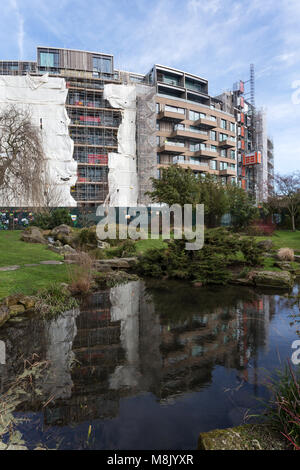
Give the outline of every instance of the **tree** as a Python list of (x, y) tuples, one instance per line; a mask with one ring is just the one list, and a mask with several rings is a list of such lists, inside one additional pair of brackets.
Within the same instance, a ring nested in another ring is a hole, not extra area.
[(191, 204), (195, 207), (196, 204), (204, 204), (205, 218), (207, 226), (214, 226), (218, 225), (222, 216), (226, 213), (228, 206), (226, 191), (226, 187), (222, 185), (220, 181), (216, 180), (213, 176), (207, 174), (199, 178), (189, 169), (187, 170), (182, 168), (177, 165), (174, 165), (162, 170), (162, 174), (160, 179), (156, 179), (152, 178), (153, 191), (147, 193), (151, 198), (155, 202), (168, 204), (170, 206), (174, 204), (178, 204), (182, 206), (185, 204)]
[(294, 231), (296, 230), (295, 219), (299, 212), (300, 206), (300, 172), (295, 172), (288, 175), (283, 175), (277, 174), (275, 177), (275, 182), (276, 186), (275, 191), (275, 198), (277, 202), (279, 208), (283, 208), (287, 210), (291, 218), (292, 230)]
[(178, 204), (182, 206), (185, 204), (192, 204), (194, 207), (199, 201), (199, 186), (198, 181), (194, 173), (190, 170), (185, 170), (177, 165), (173, 165), (162, 170), (161, 178), (159, 179), (151, 178), (153, 189), (154, 190), (145, 194), (150, 196), (153, 202), (169, 204), (167, 205), (171, 206), (174, 204)]
[(229, 208), (229, 212), (231, 216), (231, 220), (232, 224), (235, 229), (242, 229), (246, 227), (257, 218), (259, 217), (259, 212), (252, 199), (250, 195), (246, 191), (235, 184), (227, 186), (227, 191)]
[(15, 106), (9, 106), (0, 113), (0, 191), (4, 205), (15, 204), (22, 205), (42, 205), (43, 201), (43, 180), (45, 159), (39, 131), (33, 124), (29, 111), (21, 110)]

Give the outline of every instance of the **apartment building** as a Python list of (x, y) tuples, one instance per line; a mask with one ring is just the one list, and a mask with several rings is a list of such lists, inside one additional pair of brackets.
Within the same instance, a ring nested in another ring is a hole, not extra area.
[(198, 175), (208, 173), (220, 177), (224, 184), (236, 180), (236, 123), (235, 118), (232, 114), (222, 111), (221, 106), (208, 93), (208, 81), (198, 76), (186, 73), (182, 71), (159, 65), (155, 65), (145, 77), (146, 82), (156, 87), (156, 115), (157, 164), (158, 176), (161, 169), (173, 164), (177, 164), (184, 168), (190, 168)]
[(265, 113), (256, 110), (251, 101), (246, 99), (245, 83), (241, 81), (235, 84), (233, 90), (214, 97), (209, 94), (208, 81), (201, 77), (180, 70), (157, 64), (146, 75), (115, 70), (113, 54), (55, 48), (37, 47), (37, 62), (0, 61), (0, 75), (25, 75), (40, 76), (47, 73), (51, 77), (64, 78), (68, 91), (66, 109), (70, 120), (69, 133), (74, 143), (73, 159), (77, 162), (77, 182), (71, 189), (72, 196), (80, 206), (93, 207), (109, 201), (109, 156), (118, 153), (120, 148), (119, 135), (120, 126), (124, 120), (124, 111), (119, 107), (115, 107), (104, 96), (105, 85), (117, 85), (135, 89), (136, 101), (136, 114), (135, 125), (136, 146), (135, 157), (138, 203), (149, 203), (143, 194), (151, 188), (151, 177), (159, 177), (162, 169), (177, 164), (186, 169), (190, 168), (198, 177), (207, 173), (221, 179), (222, 183), (236, 182), (255, 197), (258, 204), (267, 197), (267, 191), (274, 174), (273, 142), (267, 139)]

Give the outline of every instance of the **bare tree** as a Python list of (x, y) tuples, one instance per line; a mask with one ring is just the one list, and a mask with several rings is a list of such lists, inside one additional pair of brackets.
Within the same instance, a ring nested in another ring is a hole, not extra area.
[(53, 208), (58, 208), (56, 207), (64, 206), (64, 192), (61, 186), (53, 182), (49, 181), (46, 179), (43, 190), (44, 202), (43, 207), (47, 209), (49, 212)]
[(43, 204), (43, 184), (45, 159), (39, 130), (33, 124), (29, 111), (25, 111), (21, 110), (15, 106), (9, 106), (0, 113), (0, 188), (5, 206), (14, 203), (33, 206)]
[(278, 207), (286, 209), (290, 215), (292, 224), (292, 230), (295, 231), (296, 230), (295, 221), (296, 217), (299, 212), (300, 206), (300, 175), (299, 171), (289, 175), (281, 175), (277, 174), (275, 177), (275, 192), (272, 203), (276, 202)]

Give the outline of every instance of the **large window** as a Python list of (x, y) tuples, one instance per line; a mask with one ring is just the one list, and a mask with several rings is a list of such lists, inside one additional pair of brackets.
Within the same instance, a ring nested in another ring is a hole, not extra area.
[(59, 53), (57, 52), (40, 52), (40, 65), (41, 67), (54, 68), (59, 68)]
[(93, 57), (93, 71), (95, 74), (98, 73), (112, 73), (112, 62), (111, 58), (95, 57)]

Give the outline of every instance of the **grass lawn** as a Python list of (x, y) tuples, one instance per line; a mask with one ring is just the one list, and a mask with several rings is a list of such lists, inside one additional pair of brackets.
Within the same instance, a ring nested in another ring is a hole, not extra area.
[(24, 264), (33, 264), (41, 262), (39, 261), (56, 260), (61, 261), (63, 257), (47, 249), (46, 245), (26, 243), (20, 240), (21, 231), (0, 231), (0, 267), (15, 265), (22, 266), (19, 270), (7, 272), (0, 272), (0, 299), (13, 293), (19, 292), (30, 294), (39, 289), (47, 286), (54, 281), (61, 282), (66, 282), (68, 279), (68, 268), (64, 265), (43, 265), (31, 267), (25, 267)]
[(300, 253), (300, 231), (292, 232), (293, 231), (289, 231), (277, 230), (279, 231), (275, 231), (272, 237), (257, 237), (255, 238), (259, 241), (268, 238), (271, 239), (274, 245), (275, 249), (278, 249), (287, 247), (295, 250), (295, 251)]

